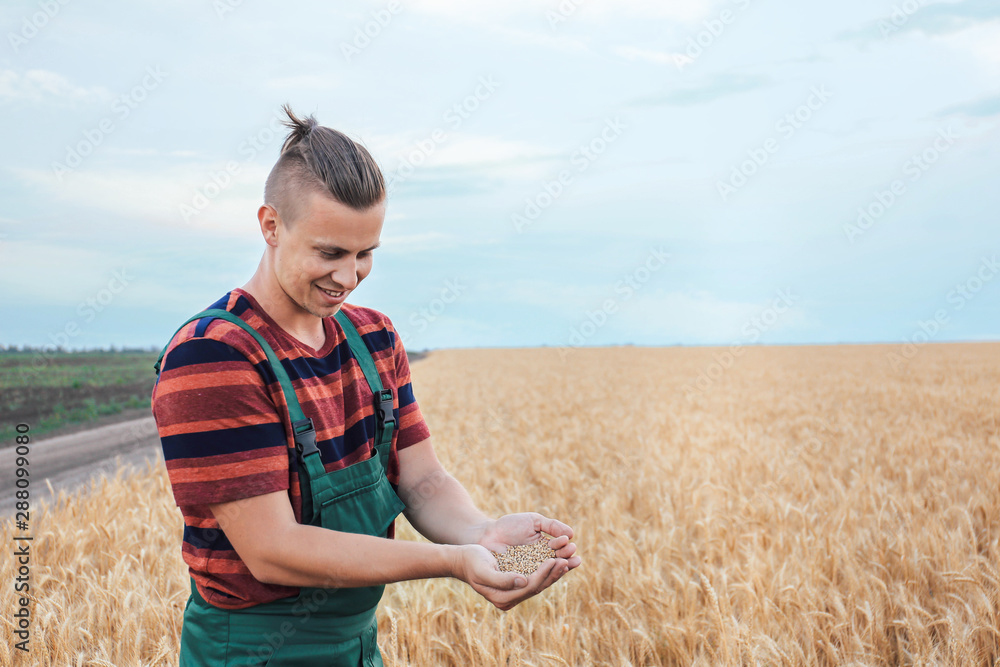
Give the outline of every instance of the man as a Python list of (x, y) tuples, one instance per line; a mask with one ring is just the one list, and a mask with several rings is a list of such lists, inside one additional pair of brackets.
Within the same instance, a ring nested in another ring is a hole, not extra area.
[[(569, 526), (533, 512), (490, 519), (475, 507), (465, 489), (440, 465), (412, 390), (406, 352), (389, 318), (375, 310), (344, 302), (371, 270), (384, 219), (386, 195), (382, 173), (366, 149), (339, 132), (318, 125), (312, 116), (301, 120), (286, 106), (290, 133), (267, 180), (258, 219), (266, 247), (253, 278), (213, 303), (211, 315), (186, 322), (166, 347), (152, 405), (176, 502), (184, 515), (183, 556), (191, 574), (192, 594), (185, 609), (181, 643), (181, 665), (380, 665), (374, 611), (385, 584), (417, 578), (454, 577), (464, 582), (504, 611), (543, 590), (580, 563)], [(538, 541), (544, 532), (554, 537), (548, 545), (557, 553), (529, 576), (499, 570), (491, 552)], [(394, 540), (394, 520), (400, 511), (432, 544)]]

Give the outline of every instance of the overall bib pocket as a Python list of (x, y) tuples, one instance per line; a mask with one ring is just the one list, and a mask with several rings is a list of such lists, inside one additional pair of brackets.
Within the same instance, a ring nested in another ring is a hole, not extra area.
[(371, 458), (356, 463), (346, 468), (329, 474), (331, 484), (314, 497), (318, 502), (321, 526), (331, 530), (385, 537), (389, 527), (405, 507), (393, 490), (385, 474), (378, 450), (373, 450)]

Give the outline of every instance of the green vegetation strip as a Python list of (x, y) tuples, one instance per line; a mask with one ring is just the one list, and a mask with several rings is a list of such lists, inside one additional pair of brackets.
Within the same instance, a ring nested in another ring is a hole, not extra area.
[(150, 407), (150, 397), (156, 376), (152, 368), (158, 353), (144, 351), (100, 352), (0, 351), (0, 445), (10, 444), (14, 437), (17, 423), (29, 423), (33, 435), (40, 435), (69, 424), (88, 422), (107, 415), (116, 414), (128, 409)]

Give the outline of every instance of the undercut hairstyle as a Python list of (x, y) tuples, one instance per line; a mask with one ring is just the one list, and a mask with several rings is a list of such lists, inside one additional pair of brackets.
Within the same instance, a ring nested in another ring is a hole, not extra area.
[(364, 211), (383, 201), (386, 197), (385, 182), (380, 168), (366, 148), (337, 130), (319, 125), (314, 116), (299, 118), (286, 103), (282, 108), (289, 119), (282, 123), (291, 130), (285, 140), (279, 157), (265, 181), (264, 202), (274, 207), (286, 224), (292, 224), (303, 212), (303, 206), (308, 195), (315, 192), (329, 197), (358, 211)]

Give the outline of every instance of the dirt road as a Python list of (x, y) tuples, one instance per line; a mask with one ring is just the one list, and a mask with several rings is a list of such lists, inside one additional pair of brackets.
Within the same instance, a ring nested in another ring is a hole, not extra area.
[[(31, 506), (34, 510), (42, 499), (51, 500), (52, 496), (46, 483), (47, 478), (57, 493), (61, 490), (76, 491), (101, 475), (113, 476), (120, 466), (130, 465), (142, 469), (162, 453), (153, 417), (137, 419), (103, 426), (93, 429), (31, 442), (29, 458)], [(15, 507), (15, 470), (16, 452), (14, 447), (0, 449), (0, 516), (5, 517), (13, 514)]]

